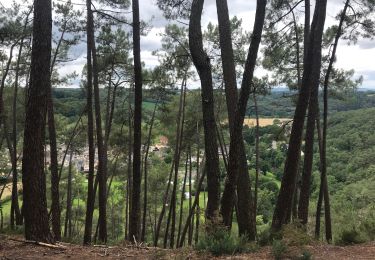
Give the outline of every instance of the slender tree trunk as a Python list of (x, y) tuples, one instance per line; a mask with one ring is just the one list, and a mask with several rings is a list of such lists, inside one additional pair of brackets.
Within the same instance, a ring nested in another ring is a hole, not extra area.
[[(93, 103), (93, 88), (92, 57), (91, 46), (87, 44), (87, 65), (86, 63), (87, 71), (87, 88), (86, 93), (87, 103), (86, 107), (87, 111), (88, 122), (87, 135), (88, 133), (89, 163), (88, 182), (88, 186), (86, 208), (85, 224), (84, 239), (84, 244), (90, 244), (92, 241), (92, 229), (95, 197), (94, 190), (94, 182), (95, 160), (94, 130)], [(86, 28), (87, 36), (87, 42), (91, 42), (90, 35), (92, 32), (90, 25), (89, 19), (92, 19), (92, 14), (88, 15), (91, 9), (91, 1), (87, 0), (86, 3), (87, 7), (88, 19)]]
[(189, 29), (189, 45), (193, 61), (199, 75), (201, 82), (201, 89), (204, 131), (205, 141), (206, 164), (208, 193), (208, 200), (206, 212), (207, 219), (214, 222), (218, 222), (220, 196), (219, 191), (219, 175), (220, 171), (219, 166), (218, 148), (215, 130), (216, 122), (215, 123), (214, 104), (213, 91), (212, 76), (210, 60), (203, 48), (203, 39), (201, 29), (201, 19), (203, 8), (204, 0), (193, 0), (191, 10)]
[(304, 61), (304, 69), (301, 87), (292, 126), (291, 136), (289, 142), (289, 146), (280, 190), (273, 217), (272, 228), (275, 231), (279, 230), (283, 224), (288, 223), (288, 212), (291, 211), (296, 180), (300, 156), (302, 135), (307, 107), (310, 95), (311, 89), (318, 85), (321, 65), (321, 49), (322, 37), (326, 14), (326, 0), (318, 0), (316, 4), (307, 54)]
[(101, 114), (100, 103), (99, 81), (98, 76), (98, 71), (96, 49), (95, 44), (94, 25), (93, 14), (91, 8), (91, 0), (86, 0), (90, 3), (87, 6), (87, 10), (88, 18), (87, 22), (88, 30), (88, 41), (87, 43), (91, 51), (92, 61), (92, 70), (94, 93), (95, 118), (96, 126), (96, 131), (98, 154), (98, 169), (99, 199), (99, 240), (104, 243), (108, 242), (107, 241), (107, 234), (106, 203), (107, 171), (107, 153), (103, 137)]
[(70, 153), (69, 162), (69, 166), (67, 182), (67, 192), (66, 211), (65, 221), (64, 230), (64, 235), (65, 239), (67, 236), (70, 240), (71, 238), (71, 232), (72, 212), (72, 164), (73, 150), (71, 150)]
[(59, 187), (59, 180), (58, 165), (57, 150), (56, 133), (54, 113), (54, 109), (52, 93), (52, 85), (49, 90), (48, 97), (47, 105), (48, 123), (49, 139), (50, 143), (50, 155), (51, 163), (50, 167), (51, 175), (51, 192), (52, 202), (51, 206), (52, 222), (52, 230), (56, 240), (58, 241), (61, 240), (61, 226), (60, 222), (61, 212), (60, 208)]
[(178, 181), (179, 165), (182, 148), (182, 143), (184, 132), (185, 115), (186, 97), (187, 79), (185, 78), (185, 82), (183, 92), (182, 108), (181, 115), (179, 118), (181, 127), (180, 130), (178, 141), (179, 142), (178, 149), (178, 158), (176, 158), (175, 167), (175, 171), (171, 201), (171, 206), (170, 211), (172, 208), (171, 234), (170, 232), (170, 248), (173, 248), (175, 243), (175, 237), (176, 219), (176, 215), (177, 193)]
[(262, 34), (265, 17), (265, 13), (266, 1), (262, 0), (258, 0), (257, 3), (256, 14), (253, 33), (243, 76), (240, 96), (237, 105), (235, 113), (233, 127), (231, 133), (230, 150), (229, 154), (228, 177), (226, 180), (225, 187), (221, 203), (221, 211), (224, 224), (229, 228), (231, 224), (231, 217), (235, 195), (236, 187), (237, 184), (238, 208), (238, 214), (237, 218), (240, 225), (244, 227), (238, 231), (242, 230), (241, 235), (247, 235), (248, 239), (253, 240), (255, 239), (255, 223), (253, 223), (254, 217), (253, 218), (254, 211), (248, 210), (253, 208), (252, 201), (242, 197), (247, 196), (252, 196), (244, 192), (249, 192), (250, 188), (248, 188), (250, 182), (248, 172), (239, 172), (241, 161), (245, 159), (239, 160), (240, 156), (240, 148), (243, 144), (242, 132), (243, 128), (243, 122), (246, 114), (247, 102), (250, 96), (251, 88), (256, 62), (257, 56)]
[(51, 40), (52, 36), (52, 9), (50, 0), (34, 0), (33, 38), (30, 79), (30, 83), (26, 105), (26, 115), (24, 135), (24, 143), (22, 167), (23, 175), (23, 210), (25, 221), (25, 239), (48, 242), (53, 242), (54, 240), (50, 233), (48, 217), (46, 193), (46, 179), (44, 169), (44, 144), (48, 91), (50, 87)]
[(139, 240), (140, 222), (141, 219), (140, 208), (141, 164), (141, 133), (142, 111), (142, 70), (140, 50), (140, 29), (139, 6), (139, 0), (132, 0), (133, 22), (133, 44), (134, 66), (135, 99), (134, 118), (134, 140), (133, 149), (133, 180), (132, 203), (130, 214), (130, 218), (129, 229), (131, 242), (133, 238), (138, 241)]
[[(22, 38), (20, 43), (17, 61), (16, 67), (14, 89), (13, 97), (12, 122), (13, 129), (12, 130), (12, 145), (13, 147), (11, 156), (12, 168), (13, 175), (12, 178), (12, 191), (11, 212), (11, 228), (14, 229), (14, 225), (22, 225), (23, 221), (19, 206), (18, 197), (18, 182), (17, 159), (17, 107), (18, 87), (19, 69), (23, 46), (23, 40)], [(6, 122), (4, 122), (5, 127)]]
[(310, 22), (311, 16), (310, 0), (305, 0), (305, 13), (304, 32), (304, 61), (306, 60), (309, 47), (310, 35)]
[(256, 94), (254, 91), (253, 96), (254, 105), (256, 121), (255, 134), (255, 152), (256, 156), (255, 161), (255, 165), (256, 175), (255, 179), (254, 196), (254, 220), (252, 220), (256, 223), (257, 212), (258, 198), (258, 191), (260, 164), (259, 166), (260, 154), (260, 149), (259, 147), (260, 141), (259, 126), (260, 128), (259, 119), (258, 106)]
[(317, 131), (318, 135), (319, 155), (320, 161), (320, 165), (319, 169), (321, 173), (321, 178), (319, 192), (317, 204), (316, 214), (315, 225), (315, 237), (318, 241), (320, 237), (320, 226), (321, 216), (321, 212), (323, 201), (323, 196), (324, 182), (322, 178), (322, 162), (323, 164), (322, 155), (322, 131), (320, 123), (320, 118), (317, 118), (316, 121)]
[[(206, 173), (206, 169), (205, 169), (207, 165), (206, 162), (206, 158), (204, 154), (204, 156), (200, 168), (202, 172), (199, 175), (200, 177), (198, 182), (196, 194), (194, 200), (191, 211), (190, 211), (185, 223), (184, 227), (182, 230), (181, 237), (179, 243), (176, 247), (182, 247), (185, 240), (186, 234), (188, 231), (189, 225), (194, 214), (195, 210), (198, 206), (199, 204), (200, 190), (201, 190)], [(199, 224), (198, 224), (196, 232), (198, 233), (198, 230)], [(196, 234), (196, 244), (198, 240), (198, 239)]]
[[(219, 28), (222, 64), (224, 75), (224, 79), (229, 123), (231, 135), (231, 139), (233, 136), (234, 124), (236, 110), (236, 106), (238, 99), (236, 75), (234, 57), (232, 43), (232, 39), (227, 1), (225, 0), (216, 0)], [(251, 239), (255, 239), (255, 223), (251, 217), (255, 213), (251, 202), (251, 190), (250, 181), (248, 175), (248, 168), (244, 144), (243, 141), (242, 130), (238, 139), (241, 139), (237, 148), (238, 150), (238, 158), (235, 159), (239, 161), (238, 178), (239, 185), (237, 186), (239, 194), (238, 199), (238, 203), (243, 206), (239, 208), (238, 222), (240, 235), (247, 234)], [(224, 223), (229, 223), (230, 220), (223, 217)], [(228, 168), (229, 171), (233, 171), (233, 168)], [(233, 201), (230, 206), (233, 208)]]
[(13, 57), (13, 51), (18, 42), (16, 42), (12, 45), (11, 46), (9, 52), (9, 57), (4, 70), (3, 69), (2, 75), (0, 89), (0, 125), (6, 121), (5, 119), (4, 102), (3, 94), (5, 85), (6, 79), (8, 75)]
[(343, 23), (345, 19), (347, 10), (349, 6), (350, 0), (346, 0), (344, 8), (342, 12), (334, 43), (333, 48), (331, 55), (324, 82), (324, 101), (323, 124), (322, 149), (322, 179), (324, 182), (324, 201), (325, 211), (326, 239), (328, 243), (332, 242), (332, 236), (331, 217), (329, 195), (328, 188), (327, 175), (326, 148), (327, 144), (326, 139), (327, 141), (328, 117), (328, 88), (330, 77), (335, 59), (338, 43), (339, 40), (342, 34)]
[[(164, 216), (166, 208), (166, 204), (168, 199), (171, 183), (173, 172), (177, 160), (179, 161), (180, 155), (179, 157), (180, 144), (181, 128), (181, 118), (183, 99), (183, 93), (186, 81), (185, 77), (181, 84), (180, 97), (179, 106), (179, 110), (176, 125), (177, 125), (176, 130), (176, 142), (175, 147), (174, 156), (169, 176), (166, 193), (165, 194), (163, 200), (162, 209), (159, 216), (158, 221), (156, 228), (154, 246), (157, 246), (160, 230), (161, 226)], [(167, 230), (169, 225), (170, 224), (167, 224)], [(165, 241), (165, 246), (163, 247), (166, 247), (166, 243)]]
[[(191, 146), (189, 146), (189, 213), (192, 209), (192, 159), (191, 150)], [(189, 226), (188, 241), (188, 245), (191, 246), (192, 244), (193, 233), (194, 221), (194, 216), (192, 216), (191, 222)]]
[(144, 174), (144, 195), (143, 208), (142, 229), (141, 240), (145, 242), (146, 229), (146, 225), (147, 211), (148, 203), (147, 198), (148, 194), (148, 188), (147, 184), (148, 178), (148, 159), (149, 151), (151, 143), (151, 138), (154, 122), (158, 104), (158, 102), (156, 102), (151, 119), (149, 126), (149, 128), (147, 140), (147, 144), (144, 161), (144, 168), (143, 166)]
[(299, 201), (298, 208), (298, 218), (303, 225), (306, 225), (308, 220), (308, 216), (310, 193), (310, 187), (312, 172), (314, 148), (314, 139), (315, 125), (317, 114), (317, 109), (318, 95), (319, 85), (313, 87), (310, 98), (309, 102), (307, 123), (306, 127), (305, 142), (305, 151), (303, 169), (301, 181), (301, 188)]
[(300, 42), (299, 44), (300, 39), (299, 30), (296, 17), (293, 9), (290, 3), (291, 2), (287, 2), (290, 10), (292, 14), (293, 20), (293, 24), (295, 36), (296, 45), (295, 43), (296, 49), (296, 61), (297, 79), (298, 80), (297, 85), (298, 89), (300, 89), (301, 85), (301, 72), (300, 53)]
[[(199, 168), (200, 162), (200, 146), (199, 125), (199, 121), (197, 121), (196, 133), (197, 135), (197, 159), (196, 174), (195, 183), (196, 181), (195, 192), (195, 199), (197, 196), (199, 197), (200, 192), (198, 185), (200, 178), (200, 166)], [(199, 235), (200, 215), (200, 209), (199, 198), (196, 206), (195, 215), (196, 220), (195, 231), (194, 241), (196, 245), (198, 243)], [(193, 208), (191, 208), (191, 211), (193, 211)]]
[[(132, 118), (132, 110), (130, 101), (129, 99), (128, 110), (128, 130), (129, 128), (128, 137), (128, 149), (127, 170), (127, 194), (126, 192), (127, 198), (126, 208), (125, 227), (125, 238), (129, 240), (130, 240), (129, 233), (129, 215), (131, 207), (132, 187), (132, 181), (133, 183), (132, 175), (133, 177), (132, 170), (132, 160), (133, 144), (132, 140), (133, 136), (132, 131), (133, 127)], [(130, 96), (129, 94), (129, 98), (130, 100)]]
[[(47, 105), (48, 126), (50, 147), (50, 155), (51, 189), (51, 210), (50, 212), (52, 216), (52, 231), (54, 235), (56, 240), (61, 240), (61, 214), (59, 192), (59, 182), (58, 161), (57, 148), (56, 133), (54, 111), (53, 96), (52, 83), (50, 89), (49, 89)], [(63, 41), (66, 30), (67, 21), (66, 20), (62, 27), (63, 29), (54, 54), (52, 59), (50, 71), (52, 75), (54, 69), (61, 45)]]
[(184, 179), (182, 189), (181, 191), (180, 206), (179, 223), (178, 227), (177, 244), (178, 246), (180, 239), (181, 232), (183, 213), (183, 205), (185, 193), (186, 188), (186, 184), (188, 173), (188, 169), (189, 153), (187, 152), (186, 154), (185, 169)]

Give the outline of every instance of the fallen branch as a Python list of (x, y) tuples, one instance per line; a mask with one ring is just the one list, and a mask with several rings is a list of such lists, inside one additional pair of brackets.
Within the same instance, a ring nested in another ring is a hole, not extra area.
[(30, 240), (22, 240), (11, 238), (7, 239), (13, 241), (14, 241), (22, 243), (25, 243), (37, 245), (51, 248), (56, 249), (66, 249), (66, 247), (62, 245), (57, 245), (41, 242)]

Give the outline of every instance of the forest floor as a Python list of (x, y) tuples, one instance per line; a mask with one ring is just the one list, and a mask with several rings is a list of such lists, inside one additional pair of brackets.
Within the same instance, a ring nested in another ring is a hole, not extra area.
[[(145, 247), (138, 247), (126, 245), (122, 246), (111, 246), (107, 247), (101, 246), (83, 246), (65, 243), (60, 243), (55, 246), (41, 245), (23, 242), (21, 237), (6, 237), (0, 237), (0, 259), (81, 259), (143, 259), (274, 259), (271, 253), (271, 247), (263, 247), (253, 253), (228, 256), (214, 257), (207, 253), (200, 253), (190, 248), (186, 248), (178, 250), (173, 250)], [(295, 247), (289, 247), (284, 259), (303, 259), (301, 253), (307, 251), (311, 253), (311, 259), (327, 259), (332, 260), (336, 259), (340, 260), (351, 259), (375, 259), (375, 242), (364, 244), (343, 247), (323, 244), (311, 246)]]

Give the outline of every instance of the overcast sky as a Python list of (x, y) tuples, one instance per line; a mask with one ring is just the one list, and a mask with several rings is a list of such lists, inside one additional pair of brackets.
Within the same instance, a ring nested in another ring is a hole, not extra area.
[[(375, 67), (374, 63), (375, 55), (375, 40), (359, 40), (357, 44), (349, 46), (345, 41), (341, 41), (337, 51), (337, 60), (336, 67), (346, 69), (354, 69), (357, 76), (362, 75), (364, 79), (361, 87), (375, 89)], [(160, 48), (161, 38), (160, 33), (162, 33), (167, 22), (163, 17), (161, 12), (156, 5), (156, 0), (140, 0), (140, 15), (142, 20), (151, 21), (152, 28), (147, 36), (141, 37), (142, 60), (149, 69), (159, 64), (157, 58), (152, 55), (152, 51)], [(255, 0), (228, 0), (230, 16), (236, 16), (243, 20), (243, 26), (247, 31), (251, 31), (254, 21), (256, 2)], [(74, 56), (79, 58), (64, 67), (59, 71), (63, 74), (75, 71), (80, 74), (85, 63), (85, 47), (83, 44), (74, 50)], [(204, 13), (202, 19), (202, 26), (204, 27), (210, 22), (217, 24), (215, 0), (205, 0)], [(343, 0), (328, 0), (326, 27), (338, 23), (333, 19), (342, 8), (343, 4)], [(256, 71), (257, 76), (261, 76), (265, 73), (261, 68)], [(5, 6), (11, 0), (0, 0)], [(81, 3), (81, 0), (73, 0), (72, 3)]]

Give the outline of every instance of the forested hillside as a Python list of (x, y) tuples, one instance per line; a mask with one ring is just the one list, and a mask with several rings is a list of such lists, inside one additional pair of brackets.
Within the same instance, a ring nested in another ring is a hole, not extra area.
[[(328, 148), (327, 152), (328, 170), (330, 174), (328, 178), (332, 197), (333, 217), (336, 228), (336, 235), (352, 233), (353, 242), (364, 240), (374, 240), (375, 229), (375, 208), (373, 204), (375, 197), (375, 169), (373, 159), (375, 155), (375, 131), (373, 126), (375, 125), (374, 108), (336, 113), (332, 116), (329, 121), (330, 130), (327, 141)], [(337, 224), (346, 222), (344, 225)], [(349, 244), (350, 241), (343, 241)]]

